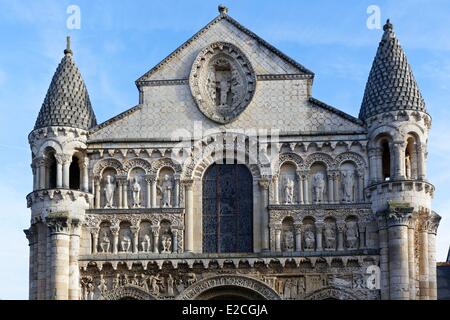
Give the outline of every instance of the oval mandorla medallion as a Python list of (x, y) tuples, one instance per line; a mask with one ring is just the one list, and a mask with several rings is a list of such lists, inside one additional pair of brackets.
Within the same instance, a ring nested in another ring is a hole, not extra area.
[(211, 120), (223, 124), (231, 122), (242, 113), (249, 104), (254, 96), (256, 85), (256, 76), (249, 60), (239, 48), (232, 44), (224, 42), (216, 42), (203, 49), (196, 58), (193, 64), (190, 75), (189, 83), (193, 97), (202, 113)]

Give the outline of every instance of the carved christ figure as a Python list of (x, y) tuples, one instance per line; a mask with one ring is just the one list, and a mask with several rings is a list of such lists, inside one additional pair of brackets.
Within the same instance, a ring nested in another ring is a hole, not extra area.
[(316, 172), (313, 176), (313, 185), (312, 183), (313, 189), (313, 193), (315, 197), (315, 202), (323, 202), (323, 196), (325, 187), (325, 183), (324, 176), (322, 172)]
[(114, 200), (114, 197), (115, 185), (112, 181), (112, 177), (109, 175), (107, 175), (106, 178), (106, 184), (104, 189), (106, 202), (105, 208), (114, 208), (113, 204)]
[(104, 231), (103, 234), (100, 244), (100, 248), (101, 248), (103, 253), (105, 253), (109, 252), (110, 244), (110, 240), (107, 231)]
[(133, 208), (139, 208), (140, 206), (140, 197), (141, 187), (138, 181), (138, 179), (139, 178), (135, 177), (133, 179), (132, 189), (133, 203)]
[(131, 237), (129, 231), (126, 231), (123, 235), (121, 243), (122, 251), (125, 252), (129, 252), (131, 244)]
[(150, 242), (151, 240), (149, 235), (145, 233), (143, 241), (142, 240), (141, 245), (143, 252), (150, 252), (151, 247), (150, 244), (151, 244)]
[(162, 195), (162, 207), (164, 208), (171, 207), (172, 189), (172, 183), (170, 175), (166, 174), (165, 173), (161, 186), (157, 186), (160, 191)]
[(293, 202), (294, 184), (293, 180), (288, 177), (287, 176), (284, 190), (285, 199), (285, 204), (292, 204)]
[(353, 200), (354, 179), (354, 175), (353, 172), (349, 171), (344, 171), (343, 173), (342, 171), (343, 182), (342, 180), (343, 186), (343, 191), (344, 201), (347, 202), (352, 202)]
[(170, 234), (165, 234), (164, 236), (163, 234), (162, 241), (163, 249), (162, 253), (171, 253), (172, 238)]

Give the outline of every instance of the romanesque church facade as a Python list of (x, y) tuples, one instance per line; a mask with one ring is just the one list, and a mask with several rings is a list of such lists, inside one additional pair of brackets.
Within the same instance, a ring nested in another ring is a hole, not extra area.
[(389, 21), (385, 24), (383, 35), (370, 72), (358, 119), (312, 97), (313, 73), (272, 46), (229, 16), (226, 8), (221, 6), (217, 17), (136, 82), (139, 93), (139, 104), (102, 124), (97, 124), (86, 87), (75, 63), (69, 41), (62, 60), (55, 73), (29, 139), (32, 155), (33, 191), (26, 197), (31, 212), (31, 226), (25, 231), (30, 247), (29, 299), (299, 299), (436, 299), (435, 239), (440, 217), (430, 208), (434, 190), (426, 175), (427, 145), (431, 121), (409, 64)]

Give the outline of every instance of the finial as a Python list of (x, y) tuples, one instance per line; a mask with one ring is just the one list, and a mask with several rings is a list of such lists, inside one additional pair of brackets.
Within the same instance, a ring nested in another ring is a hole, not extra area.
[(218, 10), (221, 15), (226, 15), (228, 13), (228, 9), (224, 4), (223, 6), (222, 4), (218, 6)]
[(69, 54), (71, 55), (73, 53), (71, 49), (71, 41), (70, 36), (67, 36), (66, 41), (67, 45), (66, 43), (66, 50), (65, 48), (64, 53), (65, 55)]
[(393, 29), (393, 25), (390, 21), (390, 19), (387, 19), (386, 23), (383, 28), (383, 29), (385, 32), (388, 31), (392, 31)]

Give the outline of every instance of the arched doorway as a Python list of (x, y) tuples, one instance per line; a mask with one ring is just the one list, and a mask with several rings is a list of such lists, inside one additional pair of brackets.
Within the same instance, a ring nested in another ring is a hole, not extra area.
[(203, 232), (203, 253), (224, 253), (253, 252), (253, 182), (251, 173), (245, 165), (237, 164), (218, 164), (214, 163), (207, 170), (203, 178), (202, 200), (203, 208), (202, 216)]

